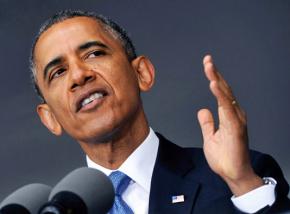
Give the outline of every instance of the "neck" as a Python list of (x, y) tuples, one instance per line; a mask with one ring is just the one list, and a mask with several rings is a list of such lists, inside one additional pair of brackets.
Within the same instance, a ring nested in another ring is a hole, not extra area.
[(96, 163), (106, 168), (114, 170), (119, 168), (122, 164), (133, 152), (145, 139), (149, 133), (149, 127), (145, 115), (143, 111), (141, 111), (134, 121), (127, 124), (118, 129), (114, 134), (108, 141), (100, 143), (90, 143), (80, 142), (81, 147), (91, 160)]

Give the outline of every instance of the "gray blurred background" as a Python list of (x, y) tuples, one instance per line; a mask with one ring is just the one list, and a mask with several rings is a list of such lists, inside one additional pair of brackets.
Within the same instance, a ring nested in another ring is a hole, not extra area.
[(183, 146), (202, 146), (202, 138), (196, 115), (199, 108), (207, 107), (216, 111), (216, 103), (208, 88), (208, 83), (202, 71), (202, 57), (207, 53), (211, 53), (220, 70), (232, 87), (240, 104), (247, 111), (250, 143), (250, 148), (271, 154), (279, 162), (284, 172), (286, 179), (290, 182), (290, 112), (290, 102), (289, 97), (290, 83), (290, 0), (245, 0), (241, 1), (225, 0), (158, 1), (108, 0), (46, 0), (18, 0), (0, 0), (0, 97), (1, 101), (0, 112), (0, 134), (1, 138), (0, 149), (0, 201), (8, 194), (26, 183), (41, 182), (53, 185), (62, 177), (75, 168), (85, 165), (85, 156), (76, 142), (68, 136), (56, 137), (49, 133), (39, 120), (35, 110), (38, 100), (30, 84), (28, 60), (31, 44), (40, 24), (47, 18), (59, 10), (68, 8), (95, 11), (112, 18), (128, 30), (137, 47), (138, 53), (148, 55), (155, 65), (157, 72), (156, 84), (152, 91), (143, 95), (145, 108), (151, 125), (155, 131), (159, 131), (176, 143)]

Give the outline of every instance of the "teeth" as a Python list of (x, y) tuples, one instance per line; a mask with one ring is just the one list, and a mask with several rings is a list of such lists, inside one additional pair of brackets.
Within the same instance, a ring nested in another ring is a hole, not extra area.
[(98, 99), (104, 96), (103, 95), (102, 93), (95, 93), (91, 95), (87, 98), (83, 100), (81, 104), (82, 106), (82, 107), (92, 102), (93, 100)]

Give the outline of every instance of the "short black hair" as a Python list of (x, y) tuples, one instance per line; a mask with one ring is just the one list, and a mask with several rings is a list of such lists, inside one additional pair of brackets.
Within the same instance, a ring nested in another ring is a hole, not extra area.
[(42, 102), (45, 102), (44, 98), (41, 92), (37, 83), (36, 77), (35, 58), (34, 54), (36, 45), (41, 35), (51, 27), (55, 24), (59, 23), (68, 19), (76, 17), (88, 17), (100, 22), (104, 28), (106, 30), (115, 36), (120, 42), (123, 47), (129, 61), (131, 61), (137, 57), (135, 47), (127, 32), (119, 25), (115, 22), (109, 18), (99, 14), (92, 12), (77, 10), (62, 10), (52, 16), (48, 19), (41, 25), (39, 30), (33, 42), (31, 50), (29, 62), (30, 62), (31, 79), (35, 90)]

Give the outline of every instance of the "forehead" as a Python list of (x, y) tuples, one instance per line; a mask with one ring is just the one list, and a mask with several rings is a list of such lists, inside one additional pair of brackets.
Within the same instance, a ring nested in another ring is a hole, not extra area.
[(35, 63), (38, 70), (53, 58), (61, 56), (65, 56), (70, 53), (75, 51), (78, 46), (85, 43), (89, 41), (99, 41), (114, 49), (122, 48), (121, 44), (117, 38), (113, 36), (114, 35), (104, 28), (100, 22), (92, 18), (84, 17), (74, 17), (53, 25), (42, 34), (36, 44), (34, 53), (35, 59)]

